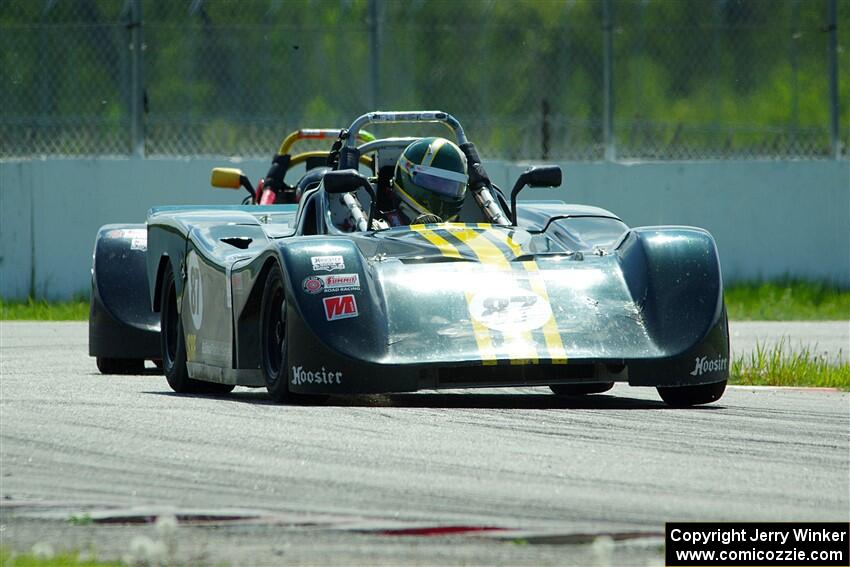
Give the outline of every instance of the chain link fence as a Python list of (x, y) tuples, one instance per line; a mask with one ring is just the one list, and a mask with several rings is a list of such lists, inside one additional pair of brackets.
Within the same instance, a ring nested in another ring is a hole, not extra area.
[(271, 154), (287, 132), (302, 127), (343, 127), (364, 112), (376, 109), (442, 109), (455, 115), (485, 156), (493, 158), (603, 160), (848, 158), (850, 141), (850, 0), (573, 0), (545, 1), (451, 0), (0, 0), (0, 157), (110, 155), (184, 156), (201, 154), (263, 156)]

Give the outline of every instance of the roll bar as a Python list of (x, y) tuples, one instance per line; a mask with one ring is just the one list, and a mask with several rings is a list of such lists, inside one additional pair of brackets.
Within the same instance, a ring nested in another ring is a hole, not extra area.
[(361, 128), (367, 124), (380, 123), (411, 123), (422, 122), (443, 124), (454, 133), (458, 145), (467, 157), (470, 169), (470, 187), (474, 198), (484, 213), (493, 224), (510, 225), (510, 220), (503, 214), (490, 192), (491, 183), (482, 166), (474, 146), (468, 140), (459, 121), (445, 111), (377, 111), (362, 115), (353, 122), (344, 136), (344, 142), (341, 148), (337, 169), (356, 169), (359, 159), (361, 150), (378, 148), (368, 143), (357, 149), (357, 139)]
[(387, 138), (370, 141), (361, 145), (357, 148), (361, 155), (363, 155), (376, 150), (391, 147), (405, 147), (421, 138), (415, 137), (394, 137), (392, 138)]
[(449, 114), (441, 111), (403, 111), (395, 112), (377, 111), (362, 115), (355, 120), (348, 129), (349, 136), (345, 141), (345, 146), (349, 148), (355, 148), (359, 131), (364, 125), (375, 123), (408, 123), (417, 122), (440, 123), (446, 125), (455, 135), (459, 146), (468, 142), (467, 138), (459, 121)]

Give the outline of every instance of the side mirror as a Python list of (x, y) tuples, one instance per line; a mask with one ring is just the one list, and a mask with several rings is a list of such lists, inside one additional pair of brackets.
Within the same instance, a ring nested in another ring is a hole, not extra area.
[(243, 172), (241, 170), (233, 168), (213, 168), (211, 175), (211, 179), (210, 183), (214, 187), (230, 189), (239, 189), (241, 186), (241, 178), (245, 177)]
[(511, 192), (511, 216), (513, 225), (517, 226), (517, 210), (516, 201), (518, 193), (526, 186), (535, 187), (556, 187), (561, 185), (562, 181), (562, 171), (560, 166), (532, 166), (519, 176)]
[(251, 195), (254, 202), (257, 202), (256, 193), (250, 181), (240, 169), (232, 168), (213, 168), (211, 175), (211, 185), (218, 188), (237, 189), (244, 187)]
[(366, 188), (371, 194), (371, 186), (366, 178), (356, 170), (352, 169), (332, 171), (326, 173), (323, 177), (325, 191), (330, 194), (340, 194), (353, 192), (361, 188)]
[(355, 169), (345, 169), (343, 170), (330, 171), (324, 174), (323, 179), (323, 184), (325, 192), (329, 194), (343, 194), (350, 193), (362, 188), (369, 194), (371, 200), (369, 210), (369, 216), (367, 226), (369, 230), (371, 228), (376, 206), (375, 192), (367, 178)]

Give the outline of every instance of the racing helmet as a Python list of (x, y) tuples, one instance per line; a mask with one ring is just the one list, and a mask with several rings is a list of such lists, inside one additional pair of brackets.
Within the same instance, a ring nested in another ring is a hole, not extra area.
[(445, 138), (437, 137), (426, 137), (411, 143), (402, 153), (396, 165), (394, 173), (393, 185), (399, 199), (401, 212), (412, 220), (425, 215), (437, 215), (443, 221), (455, 220), (463, 205), (467, 187), (467, 159), (458, 146)]

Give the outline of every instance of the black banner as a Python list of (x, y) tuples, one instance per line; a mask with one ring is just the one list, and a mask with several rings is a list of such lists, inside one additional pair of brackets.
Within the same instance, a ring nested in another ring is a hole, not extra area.
[(850, 524), (837, 522), (734, 522), (728, 523), (710, 522), (706, 523), (667, 523), (665, 533), (665, 564), (669, 567), (727, 566), (746, 567), (755, 566), (850, 567)]

